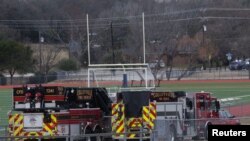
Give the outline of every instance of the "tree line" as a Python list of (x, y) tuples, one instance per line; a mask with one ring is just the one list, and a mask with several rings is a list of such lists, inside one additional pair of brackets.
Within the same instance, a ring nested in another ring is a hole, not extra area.
[[(69, 49), (70, 57), (76, 61), (79, 67), (85, 67), (88, 65), (86, 24), (86, 15), (89, 15), (90, 40), (91, 54), (91, 63), (137, 63), (142, 61), (142, 47), (143, 43), (142, 30), (142, 13), (145, 13), (146, 62), (151, 62), (155, 60), (163, 60), (166, 65), (164, 69), (170, 73), (174, 67), (181, 67), (188, 71), (198, 67), (206, 68), (210, 67), (227, 66), (229, 62), (226, 57), (226, 53), (232, 53), (234, 58), (248, 58), (250, 50), (248, 46), (249, 40), (249, 9), (250, 4), (248, 0), (241, 0), (237, 1), (233, 0), (220, 1), (206, 0), (128, 0), (107, 0), (103, 1), (97, 0), (80, 0), (76, 1), (68, 0), (15, 0), (11, 1), (7, 0), (0, 1), (0, 39), (3, 41), (8, 40), (12, 40), (24, 45), (35, 43), (40, 44), (40, 36), (45, 39), (46, 44), (63, 44)], [(43, 62), (52, 62), (51, 64), (43, 63), (45, 68), (42, 73), (46, 74), (54, 68), (53, 57), (52, 57)], [(36, 59), (29, 61), (34, 64), (34, 69), (29, 69), (35, 72), (41, 71), (35, 62), (40, 62)], [(156, 79), (160, 66), (153, 68), (154, 75)], [(61, 47), (54, 50), (54, 56), (61, 51)], [(6, 67), (0, 70), (6, 71)], [(5, 66), (3, 62), (1, 66)]]

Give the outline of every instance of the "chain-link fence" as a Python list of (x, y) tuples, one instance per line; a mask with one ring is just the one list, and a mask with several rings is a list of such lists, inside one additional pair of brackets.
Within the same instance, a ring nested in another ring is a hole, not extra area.
[[(181, 120), (177, 119), (169, 119), (156, 120), (156, 125), (154, 133), (154, 140), (161, 141), (185, 140), (206, 140), (208, 136), (207, 134), (208, 132), (208, 126), (211, 125), (250, 125), (250, 116), (244, 117), (237, 117), (233, 116), (231, 117), (210, 118), (194, 119), (185, 119)], [(180, 124), (178, 126), (178, 123), (182, 123)]]
[[(152, 79), (163, 80), (168, 80), (168, 75), (170, 80), (220, 80), (231, 79), (229, 80), (236, 79), (250, 79), (250, 72), (247, 70), (242, 70), (232, 71), (228, 69), (216, 68), (204, 70), (200, 69), (191, 70), (179, 69), (173, 69), (170, 73), (164, 69), (159, 70), (154, 74), (149, 70), (148, 73), (147, 79), (154, 80)], [(13, 77), (13, 84), (32, 84), (36, 83), (55, 82), (66, 82), (79, 81), (83, 81), (88, 82), (88, 74), (87, 70), (82, 70), (77, 72), (58, 72), (51, 74), (38, 76), (38, 75), (23, 76)], [(124, 72), (123, 70), (119, 70), (113, 71), (106, 71), (102, 70), (97, 72), (91, 72), (90, 78), (91, 80), (106, 81), (122, 81)], [(126, 71), (127, 77), (131, 85), (135, 81), (143, 81), (145, 80), (143, 71), (134, 70)], [(10, 84), (10, 77), (0, 77), (0, 85), (6, 85)]]
[[(140, 130), (142, 131), (132, 132), (140, 135), (134, 138), (139, 141), (146, 140), (142, 135), (150, 134), (149, 138), (146, 139), (149, 141), (161, 141), (192, 140), (203, 140), (207, 138), (207, 131), (209, 125), (250, 125), (250, 116), (238, 117), (233, 116), (231, 117), (210, 118), (194, 119), (184, 119), (180, 120), (180, 119), (173, 118), (157, 119), (155, 122), (155, 126), (153, 131), (151, 132)], [(21, 140), (29, 138), (30, 139), (37, 139), (37, 141), (44, 139), (49, 139), (53, 140), (60, 139), (66, 141), (81, 140), (85, 140), (89, 139), (94, 140), (102, 140), (109, 141), (114, 140), (113, 136), (117, 134), (111, 132), (103, 133), (81, 134), (83, 135), (64, 135), (46, 136), (48, 137), (41, 136), (37, 137), (33, 136), (29, 137), (25, 136), (18, 136), (14, 137), (9, 135), (8, 126), (4, 125), (0, 125), (0, 140), (2, 141), (17, 140)], [(123, 141), (130, 140), (126, 135), (132, 133), (127, 132), (123, 133), (123, 137), (118, 139)]]

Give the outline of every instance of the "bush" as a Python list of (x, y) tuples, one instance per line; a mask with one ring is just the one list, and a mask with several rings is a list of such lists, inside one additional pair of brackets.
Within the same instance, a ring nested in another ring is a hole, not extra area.
[(44, 83), (44, 74), (38, 72), (36, 73), (35, 74), (35, 75), (31, 77), (30, 78), (28, 83), (33, 84), (39, 84)]
[[(31, 84), (40, 84), (49, 82), (53, 81), (57, 79), (57, 73), (55, 72), (48, 72), (50, 73), (46, 76), (48, 77), (46, 78), (45, 74), (44, 74), (37, 72), (34, 76), (30, 77), (29, 82)], [(47, 79), (47, 81), (45, 80)]]
[(48, 76), (47, 77), (47, 82), (51, 82), (52, 81), (57, 80), (57, 73), (55, 72), (49, 72)]
[(75, 60), (69, 59), (65, 59), (61, 60), (58, 64), (58, 68), (61, 70), (66, 71), (74, 71), (78, 70), (77, 63)]

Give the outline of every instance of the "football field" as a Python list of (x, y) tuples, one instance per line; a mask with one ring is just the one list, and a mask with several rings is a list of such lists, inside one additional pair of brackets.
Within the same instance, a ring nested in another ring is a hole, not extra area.
[[(197, 92), (203, 91), (208, 92), (210, 92), (221, 101), (221, 107), (229, 108), (235, 106), (250, 105), (250, 81), (234, 80), (223, 80), (221, 81), (216, 80), (212, 81), (186, 81), (168, 82), (162, 83), (158, 89), (160, 90), (175, 91)], [(244, 113), (241, 111), (239, 111), (239, 113)], [(241, 108), (240, 108), (240, 110), (245, 110)]]

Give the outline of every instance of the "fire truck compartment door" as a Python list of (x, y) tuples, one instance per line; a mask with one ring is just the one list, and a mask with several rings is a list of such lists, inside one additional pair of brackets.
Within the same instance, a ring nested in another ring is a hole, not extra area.
[(43, 129), (43, 114), (41, 113), (26, 113), (28, 114), (24, 114), (24, 130), (29, 131), (39, 131)]
[(57, 126), (58, 130), (58, 134), (61, 135), (69, 135), (69, 125), (67, 124), (60, 124)]

